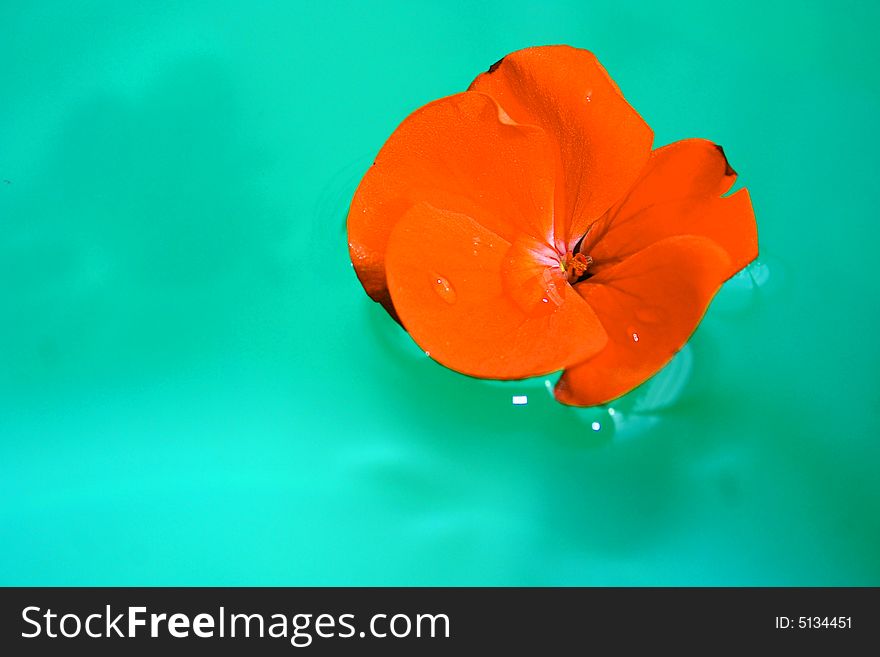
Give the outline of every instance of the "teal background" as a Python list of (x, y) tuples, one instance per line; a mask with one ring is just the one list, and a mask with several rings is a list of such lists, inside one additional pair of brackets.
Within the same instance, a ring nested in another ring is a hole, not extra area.
[[(7, 585), (489, 585), (880, 585), (877, 172), (880, 89), (877, 5), (867, 2), (605, 3), (261, 3), (3, 2), (0, 6), (0, 503), (0, 583)], [(718, 141), (752, 193), (760, 230), (761, 259), (725, 286), (690, 344), (660, 376), (608, 408), (575, 410), (553, 403), (542, 379), (503, 383), (471, 380), (431, 362), (363, 293), (347, 261), (344, 215), (357, 181), (394, 127), (417, 105), (463, 89), (477, 73), (513, 49), (562, 42), (593, 50), (654, 130), (656, 146), (694, 135)], [(516, 394), (528, 394), (525, 408), (510, 404)]]

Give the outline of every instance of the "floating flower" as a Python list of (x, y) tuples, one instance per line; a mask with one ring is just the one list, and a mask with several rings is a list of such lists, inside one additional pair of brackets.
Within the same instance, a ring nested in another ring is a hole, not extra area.
[(582, 406), (604, 403), (629, 391), (660, 370), (689, 339), (721, 284), (757, 256), (757, 233), (750, 197), (745, 189), (724, 197), (736, 178), (720, 147), (702, 139), (685, 140), (651, 151), (653, 133), (591, 53), (565, 46), (528, 48), (510, 54), (475, 79), (468, 91), (431, 102), (409, 115), (387, 141), (355, 193), (348, 219), (350, 254), (361, 283), (435, 360), (459, 372), (482, 378), (517, 379), (565, 370), (554, 391), (559, 402)]

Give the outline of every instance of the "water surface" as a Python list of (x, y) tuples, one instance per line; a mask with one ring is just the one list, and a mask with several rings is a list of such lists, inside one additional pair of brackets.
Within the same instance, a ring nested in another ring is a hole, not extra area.
[[(150, 3), (5, 3), (0, 18), (0, 360), (0, 583), (32, 585), (631, 584), (880, 585), (877, 256), (875, 177), (880, 107), (876, 10), (857, 2), (824, 7), (747, 2), (731, 9), (696, 3), (447, 3), (329, 4), (217, 2), (170, 8)], [(473, 76), (511, 50), (549, 42), (592, 48), (656, 132), (656, 145), (696, 135), (720, 142), (752, 194), (759, 221), (761, 260), (727, 284), (688, 347), (655, 380), (607, 408), (574, 410), (552, 402), (543, 379), (506, 383), (471, 380), (434, 364), (361, 291), (347, 259), (343, 219), (352, 190), (386, 137), (407, 113), (428, 100), (464, 89)]]

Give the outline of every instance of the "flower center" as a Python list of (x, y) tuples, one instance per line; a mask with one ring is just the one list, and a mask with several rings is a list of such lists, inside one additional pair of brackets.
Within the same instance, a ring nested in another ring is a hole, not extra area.
[(574, 254), (569, 250), (560, 261), (560, 268), (569, 283), (577, 282), (587, 271), (589, 267), (593, 262), (593, 257), (580, 253)]

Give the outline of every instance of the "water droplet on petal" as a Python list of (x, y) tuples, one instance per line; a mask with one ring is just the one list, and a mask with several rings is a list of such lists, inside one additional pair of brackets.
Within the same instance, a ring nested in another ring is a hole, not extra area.
[(638, 333), (633, 331), (631, 335), (633, 342), (638, 343), (640, 338)]
[(454, 288), (452, 286), (446, 278), (438, 275), (434, 280), (433, 285), (435, 292), (445, 301), (450, 304), (455, 303), (457, 298)]
[(542, 302), (546, 302), (545, 299), (553, 300), (551, 301), (558, 306), (562, 305), (563, 301), (562, 295), (555, 282), (551, 280), (548, 282), (547, 287), (545, 291), (546, 297), (542, 298)]
[(591, 102), (592, 98), (592, 90), (588, 90), (586, 93), (585, 98), (586, 102)]

